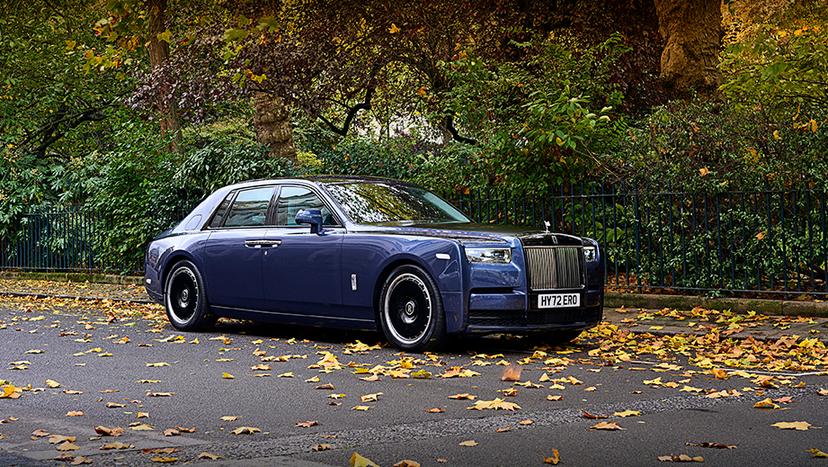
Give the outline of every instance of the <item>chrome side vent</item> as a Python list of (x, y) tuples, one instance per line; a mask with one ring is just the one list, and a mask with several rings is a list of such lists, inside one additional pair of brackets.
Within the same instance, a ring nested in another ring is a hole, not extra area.
[(583, 287), (584, 283), (583, 268), (583, 255), (581, 247), (531, 247), (524, 247), (524, 251), (528, 277), (529, 289), (534, 290), (574, 289)]

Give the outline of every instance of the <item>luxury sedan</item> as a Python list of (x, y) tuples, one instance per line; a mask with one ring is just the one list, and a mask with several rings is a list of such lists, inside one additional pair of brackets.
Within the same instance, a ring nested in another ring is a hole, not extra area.
[(210, 195), (174, 228), (159, 235), (148, 245), (145, 261), (145, 286), (150, 297), (164, 305), (171, 324), (181, 332), (208, 329), (220, 317), (225, 317), (347, 329), (380, 330), (392, 344), (406, 351), (436, 348), (450, 336), (468, 333), (502, 333), (538, 334), (555, 343), (570, 341), (602, 319), (604, 271), (602, 253), (595, 240), (545, 231), (535, 231), (498, 225), (479, 225), (435, 194), (413, 185), (389, 179), (342, 177), (318, 177), (307, 179), (256, 180), (225, 187)]

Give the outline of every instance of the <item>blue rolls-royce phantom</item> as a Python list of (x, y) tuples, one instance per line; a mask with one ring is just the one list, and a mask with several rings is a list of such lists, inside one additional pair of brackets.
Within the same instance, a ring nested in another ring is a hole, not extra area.
[(567, 342), (601, 320), (603, 300), (603, 254), (594, 240), (541, 231), (529, 231), (497, 225), (478, 225), (435, 194), (407, 183), (378, 178), (320, 177), (308, 179), (257, 180), (224, 187), (208, 197), (174, 228), (159, 235), (148, 246), (145, 262), (145, 287), (152, 298), (165, 306), (170, 323), (180, 331), (208, 329), (219, 316), (355, 329), (380, 329), (391, 343), (404, 350), (421, 350), (436, 347), (449, 336), (465, 333), (543, 333), (550, 341)]

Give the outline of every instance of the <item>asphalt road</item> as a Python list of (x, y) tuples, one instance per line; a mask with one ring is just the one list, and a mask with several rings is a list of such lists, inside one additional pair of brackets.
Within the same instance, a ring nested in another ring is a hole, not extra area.
[[(408, 379), (379, 374), (378, 381), (365, 381), (356, 368), (398, 370), (401, 354), (390, 347), (346, 354), (346, 345), (359, 340), (372, 345), (380, 341), (378, 334), (323, 331), (235, 322), (222, 323), (215, 333), (182, 335), (141, 317), (106, 322), (104, 312), (119, 312), (116, 305), (57, 304), (8, 300), (0, 302), (0, 378), (25, 389), (17, 399), (0, 398), (0, 464), (52, 464), (61, 453), (46, 437), (32, 437), (35, 430), (77, 438), (71, 456), (82, 456), (97, 465), (156, 465), (150, 458), (176, 458), (178, 463), (202, 462), (213, 465), (347, 465), (354, 451), (385, 467), (407, 458), (425, 465), (540, 465), (557, 448), (562, 465), (664, 465), (657, 456), (685, 454), (704, 457), (705, 465), (824, 465), (828, 459), (812, 459), (810, 448), (828, 449), (828, 397), (818, 393), (828, 386), (827, 375), (800, 376), (770, 389), (757, 387), (751, 379), (735, 376), (722, 381), (687, 363), (687, 358), (677, 353), (612, 363), (593, 355), (601, 340), (591, 339), (522, 364), (521, 382), (540, 384), (540, 388), (522, 387), (500, 380), (504, 369), (497, 361), (515, 363), (534, 354), (532, 346), (519, 340), (491, 338), (454, 342), (451, 349), (434, 355), (409, 355)], [(519, 411), (469, 410), (474, 401), (448, 399), (457, 393), (469, 393), (484, 401), (498, 397), (520, 405)], [(807, 421), (812, 427), (805, 431), (777, 429), (773, 422)], [(752, 405), (765, 397), (784, 398), (777, 410), (756, 409)], [(121, 437), (99, 437), (94, 430), (99, 425), (126, 429)], [(325, 357), (319, 352), (332, 352), (341, 367), (309, 368)], [(469, 377), (439, 377), (455, 365), (481, 374)], [(580, 383), (559, 382), (563, 389), (550, 389), (554, 381), (538, 382), (545, 372), (551, 379), (574, 377)], [(738, 389), (740, 397), (708, 398), (706, 391)], [(599, 422), (616, 422), (623, 430), (603, 431), (589, 428)], [(643, 384), (643, 380), (679, 381), (677, 389)], [(732, 449), (711, 449), (686, 444), (709, 442), (737, 446)], [(117, 440), (133, 447), (101, 451), (101, 445)], [(259, 428), (260, 433), (235, 435), (231, 431), (241, 426)], [(179, 426), (196, 430), (165, 437), (162, 431)], [(130, 423), (147, 423), (153, 430), (132, 431)], [(203, 451), (223, 456), (220, 460), (197, 459)], [(582, 412), (611, 416), (605, 420), (585, 419)], [(432, 374), (427, 380), (410, 377), (420, 369)], [(612, 416), (625, 410), (640, 411), (640, 416)], [(378, 393), (377, 401), (361, 402), (361, 396)], [(493, 358), (473, 357), (477, 353), (504, 354)], [(295, 425), (306, 420), (318, 423), (308, 428)], [(170, 453), (147, 451), (161, 448), (176, 448)], [(703, 393), (680, 391), (684, 384)], [(61, 387), (48, 388), (47, 379), (57, 382)], [(83, 411), (83, 416), (66, 416), (69, 411)], [(562, 395), (562, 400), (547, 400), (547, 395)], [(516, 388), (514, 397), (499, 391)], [(657, 368), (666, 360), (675, 367)], [(157, 398), (148, 393), (175, 393)], [(548, 363), (548, 357), (569, 360)], [(327, 383), (334, 389), (315, 389)]]

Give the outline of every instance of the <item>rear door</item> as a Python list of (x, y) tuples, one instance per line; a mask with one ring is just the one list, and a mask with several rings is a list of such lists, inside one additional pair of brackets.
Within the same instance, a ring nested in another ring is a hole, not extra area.
[[(333, 317), (342, 315), (341, 250), (344, 229), (332, 211), (311, 187), (297, 185), (283, 185), (275, 205), (275, 225), (268, 233), (268, 239), (279, 243), (265, 252), (263, 270), (264, 293), (269, 309), (275, 312), (289, 313), (317, 317)], [(321, 209), (325, 225), (322, 234), (311, 233), (309, 225), (296, 225), (295, 215), (303, 209)]]
[(230, 194), (231, 199), (224, 200), (229, 204), (224, 213), (221, 205), (210, 225), (211, 232), (205, 248), (206, 277), (208, 297), (210, 305), (249, 309), (261, 309), (263, 305), (262, 276), (262, 264), (264, 253), (269, 247), (268, 238), (270, 205), (275, 193), (275, 186), (271, 185), (240, 189)]

